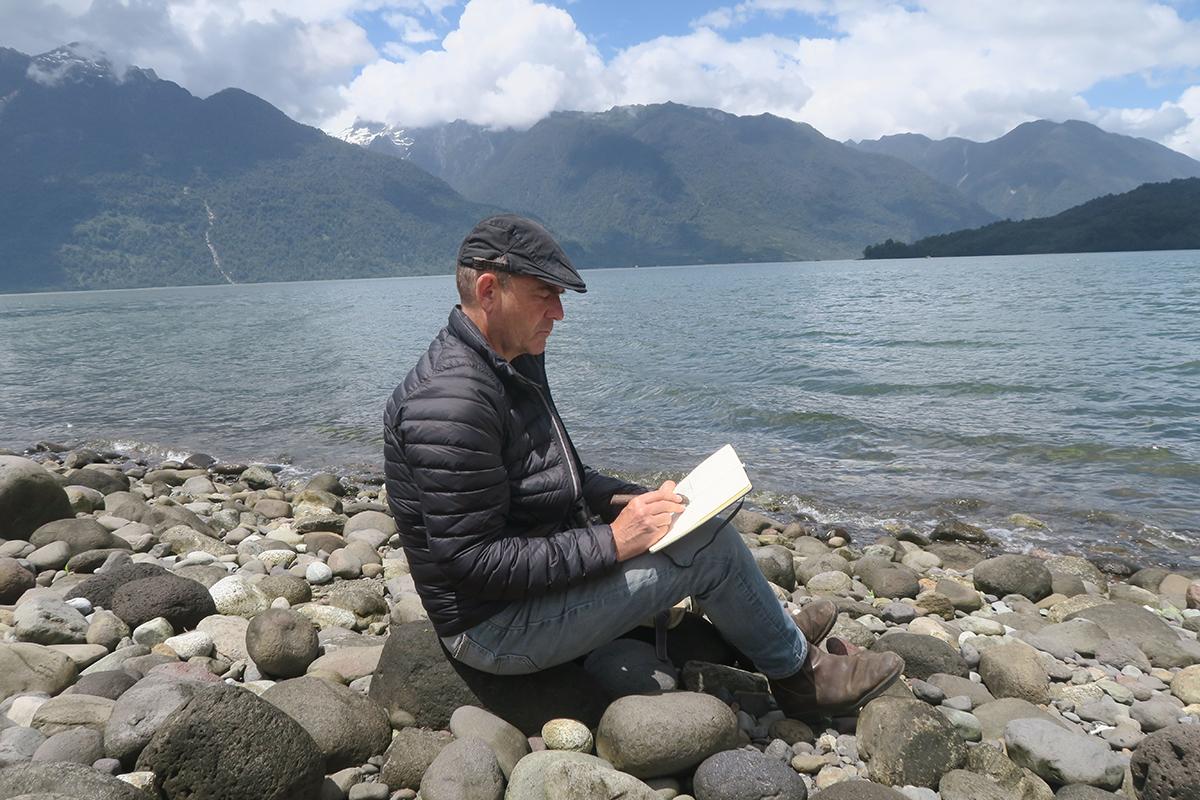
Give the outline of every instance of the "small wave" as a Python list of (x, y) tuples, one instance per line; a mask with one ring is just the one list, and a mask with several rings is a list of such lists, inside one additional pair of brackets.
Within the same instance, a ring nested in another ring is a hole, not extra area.
[(351, 425), (325, 424), (316, 426), (316, 432), (329, 439), (340, 442), (367, 444), (382, 446), (384, 440), (382, 426), (370, 428)]
[(830, 389), (836, 393), (845, 396), (875, 397), (905, 395), (935, 395), (955, 397), (988, 397), (1015, 394), (1036, 394), (1045, 392), (1043, 387), (1021, 384), (1012, 384), (965, 382), (947, 382), (928, 384), (904, 384), (882, 383), (853, 384)]
[(199, 450), (179, 450), (173, 447), (157, 443), (125, 438), (111, 439), (98, 438), (89, 440), (85, 443), (93, 449), (110, 450), (130, 456), (168, 460), (182, 461)]
[(1175, 374), (1188, 375), (1200, 375), (1200, 360), (1191, 360), (1179, 364), (1163, 365), (1143, 365), (1140, 370), (1147, 372), (1167, 372)]

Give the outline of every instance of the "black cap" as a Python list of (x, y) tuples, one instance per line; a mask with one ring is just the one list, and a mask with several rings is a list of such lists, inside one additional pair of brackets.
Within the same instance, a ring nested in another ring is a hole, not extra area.
[(459, 250), (457, 264), (478, 269), (487, 269), (531, 276), (551, 285), (586, 293), (585, 283), (562, 249), (545, 228), (533, 220), (510, 214), (502, 214), (486, 218), (477, 224), (464, 239)]

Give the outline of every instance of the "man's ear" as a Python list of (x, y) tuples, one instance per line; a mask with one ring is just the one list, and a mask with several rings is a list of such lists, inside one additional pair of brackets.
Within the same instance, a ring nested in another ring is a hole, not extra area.
[(476, 278), (475, 289), (479, 304), (482, 309), (489, 312), (495, 307), (500, 289), (498, 277), (494, 272), (483, 272)]

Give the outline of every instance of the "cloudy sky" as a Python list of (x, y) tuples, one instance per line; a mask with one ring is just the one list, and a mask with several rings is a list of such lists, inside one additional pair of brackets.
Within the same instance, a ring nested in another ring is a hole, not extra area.
[(1200, 0), (732, 0), (173, 0), (0, 0), (0, 45), (36, 54), (75, 39), (97, 45), (115, 61), (149, 67), (202, 97), (232, 85), (257, 93), (299, 120), (336, 132), (358, 117), (415, 127), (460, 118), (495, 127), (526, 127), (556, 109), (602, 110), (620, 104), (674, 101), (746, 114), (768, 112), (810, 123), (830, 137), (858, 139), (905, 131), (988, 140), (1031, 118), (1085, 119), (1117, 132), (1146, 136), (1200, 159)]

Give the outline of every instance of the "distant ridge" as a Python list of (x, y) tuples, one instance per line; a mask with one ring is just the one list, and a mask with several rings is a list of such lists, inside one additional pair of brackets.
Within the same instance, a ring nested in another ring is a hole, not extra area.
[(989, 221), (993, 217), (976, 204), (901, 161), (861, 152), (829, 139), (810, 126), (770, 115), (739, 116), (712, 109), (666, 104), (618, 107), (606, 112), (556, 112), (525, 131), (492, 131), (462, 122), (410, 131), (409, 160), (442, 178), (470, 200), (509, 207), (538, 216), (563, 236), (566, 250), (582, 264), (592, 266), (801, 260), (857, 256), (865, 244), (902, 230), (915, 237)]
[(979, 228), (924, 238), (909, 245), (891, 240), (865, 248), (864, 257), (869, 259), (1052, 253), (1200, 249), (1200, 177), (1160, 183), (1149, 183), (1123, 194), (1098, 198), (1051, 217), (1021, 221), (1002, 221)]
[(1102, 195), (1128, 191), (1144, 183), (1200, 176), (1200, 162), (1150, 140), (1107, 132), (1089, 123), (1073, 120), (1060, 123), (1042, 120), (1022, 124), (997, 139), (983, 143), (955, 137), (935, 141), (920, 134), (901, 134), (847, 144), (863, 151), (893, 156), (908, 162), (945, 185), (955, 187), (999, 218), (1020, 219), (1048, 216)]

